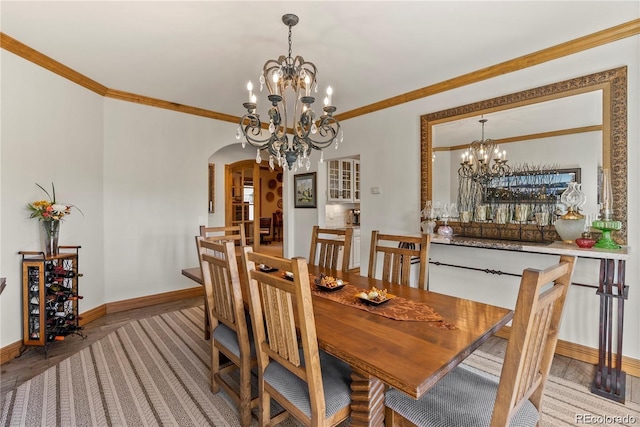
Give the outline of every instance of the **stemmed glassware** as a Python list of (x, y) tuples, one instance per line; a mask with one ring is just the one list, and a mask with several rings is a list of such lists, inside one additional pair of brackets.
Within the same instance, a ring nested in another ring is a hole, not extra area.
[(445, 203), (442, 207), (441, 214), (441, 218), (444, 224), (439, 227), (437, 231), (440, 236), (448, 238), (451, 238), (453, 234), (453, 229), (448, 225), (448, 221), (451, 215), (451, 203)]

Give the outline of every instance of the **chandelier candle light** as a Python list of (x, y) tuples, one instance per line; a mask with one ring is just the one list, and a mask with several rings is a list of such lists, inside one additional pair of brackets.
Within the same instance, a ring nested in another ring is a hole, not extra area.
[[(292, 28), (300, 19), (294, 14), (285, 14), (281, 19), (289, 30), (288, 44), (289, 48), (288, 56), (282, 55), (276, 60), (269, 60), (265, 63), (260, 79), (260, 92), (265, 85), (269, 93), (267, 98), (272, 103), (268, 113), (269, 117), (268, 136), (263, 138), (262, 122), (257, 112), (257, 99), (251, 81), (247, 85), (250, 100), (242, 105), (248, 110), (241, 119), (235, 137), (242, 142), (243, 148), (248, 143), (257, 149), (256, 162), (262, 162), (261, 150), (266, 150), (269, 155), (269, 166), (273, 171), (276, 160), (280, 168), (287, 164), (289, 170), (304, 166), (308, 171), (311, 165), (309, 157), (312, 149), (322, 151), (336, 141), (336, 150), (343, 137), (339, 121), (333, 117), (336, 107), (331, 105), (333, 90), (328, 86), (324, 102), (323, 113), (317, 120), (311, 106), (315, 101), (312, 91), (317, 93), (317, 68), (313, 63), (305, 61), (301, 56), (292, 57)], [(291, 141), (286, 133), (292, 133)], [(288, 124), (289, 116), (293, 121)], [(323, 162), (323, 154), (319, 162)]]

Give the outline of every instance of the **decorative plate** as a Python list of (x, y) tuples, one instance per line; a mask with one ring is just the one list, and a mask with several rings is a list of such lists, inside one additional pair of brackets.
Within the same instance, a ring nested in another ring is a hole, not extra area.
[(283, 175), (282, 173), (278, 173), (277, 176), (277, 178), (276, 178), (278, 182), (282, 182), (283, 180)]
[(283, 203), (282, 199), (279, 199), (277, 202), (277, 207), (281, 209), (282, 209), (283, 205)]
[(266, 195), (266, 199), (268, 202), (272, 202), (274, 200), (275, 196), (273, 192), (268, 192)]
[(267, 266), (267, 265), (262, 264), (260, 265), (259, 265), (258, 269), (262, 272), (268, 273), (278, 271), (278, 269), (274, 267)]
[[(326, 291), (331, 292), (336, 291), (344, 287), (348, 282), (343, 281), (342, 279), (336, 278), (332, 276), (328, 276), (323, 273), (322, 272), (319, 276), (314, 278), (313, 282), (317, 290)], [(328, 282), (332, 282), (332, 286), (331, 286)], [(324, 279), (327, 278), (327, 280)]]
[(333, 292), (341, 289), (349, 282), (343, 282), (342, 284), (331, 287), (323, 285), (322, 283), (316, 282), (315, 285), (317, 290), (329, 292)]
[(271, 190), (272, 189), (276, 188), (277, 184), (276, 180), (272, 179), (268, 182), (268, 186)]
[(387, 295), (385, 299), (380, 301), (371, 300), (367, 298), (363, 298), (358, 295), (360, 294), (356, 294), (356, 298), (365, 303), (370, 305), (377, 306), (387, 302), (391, 299), (395, 298), (395, 295), (386, 293), (388, 294)]
[(277, 192), (278, 196), (281, 197), (282, 197), (283, 191), (282, 187), (280, 187), (282, 186), (278, 187)]

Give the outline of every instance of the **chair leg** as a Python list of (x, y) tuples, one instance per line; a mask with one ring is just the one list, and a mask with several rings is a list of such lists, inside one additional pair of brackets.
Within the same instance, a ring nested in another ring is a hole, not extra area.
[(218, 349), (214, 345), (214, 341), (211, 337), (211, 363), (210, 374), (211, 392), (215, 394), (219, 391), (219, 387), (215, 380), (215, 375), (219, 373), (220, 369), (220, 354)]
[(243, 427), (250, 427), (251, 423), (251, 371), (249, 365), (240, 369), (240, 392), (239, 394), (240, 398), (239, 409), (241, 425)]
[(271, 398), (269, 394), (264, 390), (264, 385), (260, 383), (260, 396), (261, 402), (259, 410), (259, 425), (263, 427), (269, 426), (271, 421), (270, 418), (270, 411), (271, 413), (270, 406)]

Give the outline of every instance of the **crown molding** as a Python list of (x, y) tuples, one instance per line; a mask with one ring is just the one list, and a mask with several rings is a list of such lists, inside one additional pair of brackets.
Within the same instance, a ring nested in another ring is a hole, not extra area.
[(104, 96), (107, 91), (107, 87), (95, 81), (51, 58), (13, 38), (4, 33), (0, 32), (0, 47), (24, 59), (42, 67), (98, 94)]

